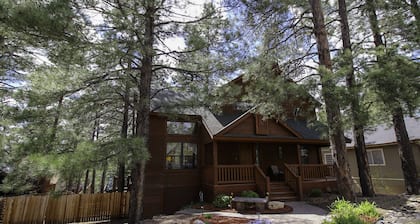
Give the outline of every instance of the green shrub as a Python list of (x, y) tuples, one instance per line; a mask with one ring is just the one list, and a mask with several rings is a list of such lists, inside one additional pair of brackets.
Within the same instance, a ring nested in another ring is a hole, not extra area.
[(368, 201), (362, 201), (356, 208), (357, 215), (358, 214), (362, 216), (372, 217), (376, 218), (376, 219), (380, 217), (380, 215), (378, 211), (377, 210), (376, 204), (373, 201), (372, 203)]
[(259, 196), (257, 193), (251, 190), (247, 191), (242, 191), (241, 194), (242, 197), (245, 197), (258, 198)]
[(331, 221), (324, 221), (323, 224), (359, 224), (374, 223), (380, 216), (376, 208), (376, 204), (365, 201), (357, 205), (343, 199), (338, 199), (332, 203), (330, 207), (331, 211)]
[(322, 191), (320, 189), (316, 188), (313, 189), (312, 188), (309, 196), (312, 197), (320, 197), (322, 195)]
[(223, 194), (219, 194), (219, 196), (218, 194), (213, 202), (213, 204), (215, 207), (222, 208), (228, 208), (232, 201), (232, 196), (230, 196)]

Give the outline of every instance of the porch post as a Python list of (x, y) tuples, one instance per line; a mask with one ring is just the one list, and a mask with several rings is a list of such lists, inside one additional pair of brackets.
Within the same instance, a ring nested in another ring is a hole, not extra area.
[(301, 160), (301, 147), (298, 143), (296, 148), (297, 148), (298, 163), (299, 167), (299, 175), (303, 177), (302, 161)]
[(215, 185), (218, 184), (218, 176), (217, 172), (218, 160), (218, 149), (217, 142), (215, 141), (213, 141), (213, 167), (214, 183)]

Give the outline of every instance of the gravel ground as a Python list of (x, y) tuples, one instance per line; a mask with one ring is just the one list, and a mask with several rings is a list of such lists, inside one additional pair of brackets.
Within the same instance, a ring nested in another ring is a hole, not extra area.
[[(420, 224), (420, 195), (407, 195), (403, 194), (401, 195), (379, 195), (370, 198), (358, 197), (357, 200), (362, 201), (367, 200), (371, 202), (375, 202), (380, 212), (383, 216), (376, 224)], [(328, 210), (328, 206), (339, 196), (335, 194), (325, 194), (321, 197), (309, 198), (304, 199), (310, 204), (315, 205)]]

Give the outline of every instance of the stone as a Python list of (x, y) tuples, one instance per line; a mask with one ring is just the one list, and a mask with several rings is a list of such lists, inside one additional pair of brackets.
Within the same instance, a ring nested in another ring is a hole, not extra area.
[(201, 220), (197, 219), (192, 223), (195, 224), (204, 224), (206, 223)]
[(268, 209), (271, 209), (272, 210), (284, 208), (284, 202), (276, 201), (272, 201), (268, 202)]

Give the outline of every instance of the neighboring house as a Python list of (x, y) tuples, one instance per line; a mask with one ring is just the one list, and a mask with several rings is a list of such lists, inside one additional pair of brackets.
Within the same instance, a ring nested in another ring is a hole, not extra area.
[[(365, 131), (365, 138), (368, 160), (372, 179), (376, 193), (385, 194), (396, 194), (405, 192), (405, 186), (401, 163), (399, 155), (399, 148), (397, 143), (393, 126), (384, 124), (376, 126), (372, 131)], [(411, 144), (418, 173), (420, 173), (420, 117), (418, 118), (405, 118), (406, 125)], [(356, 157), (353, 146), (354, 142), (347, 144), (348, 154), (348, 158), (352, 175), (357, 185), (357, 190), (360, 191), (358, 172)], [(327, 152), (323, 152), (324, 163), (327, 164), (330, 160), (331, 153)], [(351, 132), (346, 136), (352, 139)]]
[[(211, 201), (217, 195), (222, 193), (238, 195), (242, 190), (253, 190), (258, 192), (262, 198), (268, 193), (271, 200), (297, 200), (302, 199), (303, 195), (314, 188), (331, 190), (336, 188), (336, 184), (332, 166), (322, 164), (321, 148), (329, 145), (328, 140), (321, 138), (319, 133), (309, 128), (305, 119), (301, 117), (279, 121), (272, 119), (265, 119), (261, 116), (254, 113), (254, 108), (244, 108), (242, 103), (238, 103), (224, 106), (222, 114), (215, 114), (205, 109), (197, 109), (189, 113), (180, 114), (150, 113), (150, 145), (151, 159), (147, 162), (144, 196), (144, 213), (146, 217), (162, 213), (171, 213), (192, 202), (199, 200), (199, 191), (203, 192), (205, 201)], [(308, 114), (316, 115), (313, 107), (308, 107)], [(293, 104), (288, 104), (291, 114), (295, 114)], [(239, 77), (235, 82), (242, 82)]]

